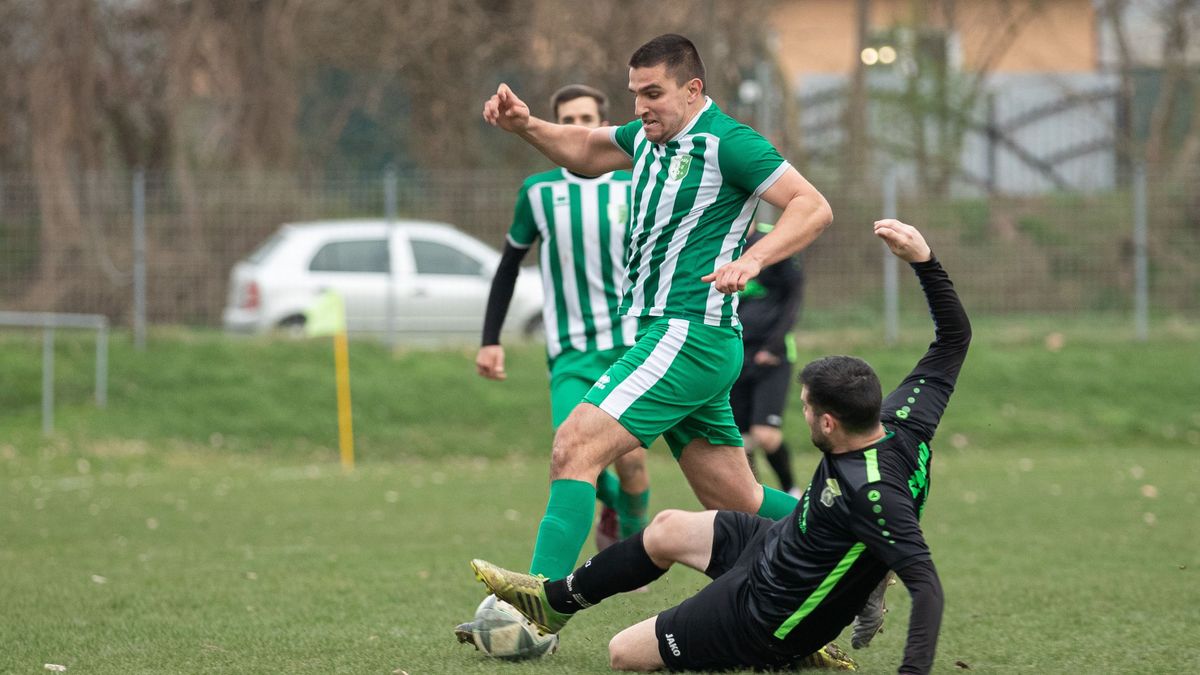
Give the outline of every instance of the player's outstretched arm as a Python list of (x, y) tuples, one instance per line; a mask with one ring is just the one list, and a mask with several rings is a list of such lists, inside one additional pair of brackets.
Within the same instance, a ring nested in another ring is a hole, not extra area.
[(935, 339), (922, 363), (936, 352), (942, 359), (957, 363), (943, 363), (943, 373), (949, 375), (952, 384), (971, 341), (971, 324), (947, 273), (933, 254), (923, 235), (917, 228), (894, 219), (883, 219), (874, 224), (875, 233), (885, 242), (893, 253), (910, 264), (919, 279), (935, 323)]
[[(918, 277), (934, 322), (934, 339), (924, 355), (899, 387), (885, 398), (883, 409), (887, 414), (903, 411), (905, 424), (922, 428), (931, 437), (938, 424), (952, 394), (972, 337), (971, 324), (948, 274), (934, 255), (922, 234), (913, 227), (892, 218), (875, 222), (875, 232), (895, 255), (908, 262)], [(909, 405), (907, 401), (912, 395), (911, 388), (920, 381), (925, 381), (917, 404)]]
[(518, 135), (557, 165), (586, 176), (596, 176), (615, 170), (632, 168), (631, 158), (611, 140), (611, 127), (589, 128), (576, 125), (560, 125), (532, 116), (528, 106), (505, 84), (501, 84), (494, 95), (484, 104), (483, 117), (489, 124)]

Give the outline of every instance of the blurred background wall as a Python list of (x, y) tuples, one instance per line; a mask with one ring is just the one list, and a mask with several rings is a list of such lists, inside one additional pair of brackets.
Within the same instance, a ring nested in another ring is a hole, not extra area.
[(625, 65), (632, 49), (660, 32), (680, 32), (695, 40), (708, 66), (708, 90), (719, 106), (765, 133), (832, 202), (836, 225), (808, 251), (808, 320), (828, 327), (876, 321), (882, 301), (882, 255), (865, 228), (884, 211), (884, 195), (894, 177), (897, 215), (927, 228), (936, 250), (955, 267), (975, 311), (1016, 316), (1129, 315), (1136, 295), (1135, 222), (1146, 222), (1150, 306), (1156, 317), (1200, 317), (1200, 76), (1200, 6), (1189, 0), (622, 0), (582, 3), (561, 0), (357, 0), (196, 0), (167, 3), (135, 0), (0, 1), (0, 309), (101, 313), (123, 326), (133, 322), (133, 222), (145, 220), (148, 318), (157, 323), (218, 326), (231, 266), (286, 221), (383, 216), (386, 182), (395, 186), (399, 215), (444, 220), (499, 247), (523, 176), (549, 166), (534, 150), (481, 122), (480, 106), (500, 81), (509, 83), (544, 117), (550, 93), (567, 82), (587, 82), (610, 92), (613, 124), (633, 118)]

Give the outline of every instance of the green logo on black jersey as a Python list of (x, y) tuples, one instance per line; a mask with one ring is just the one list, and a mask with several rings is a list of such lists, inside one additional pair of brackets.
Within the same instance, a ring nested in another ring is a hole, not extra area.
[(835, 498), (841, 496), (842, 493), (837, 480), (833, 478), (828, 478), (826, 482), (826, 486), (823, 490), (821, 496), (821, 503), (827, 507), (831, 507)]

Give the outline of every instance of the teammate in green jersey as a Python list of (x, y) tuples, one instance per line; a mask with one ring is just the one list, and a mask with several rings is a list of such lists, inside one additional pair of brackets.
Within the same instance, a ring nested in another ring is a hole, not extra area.
[[(568, 568), (578, 556), (592, 523), (596, 477), (608, 463), (663, 435), (702, 505), (783, 518), (797, 501), (785, 493), (759, 485), (749, 469), (729, 403), (729, 391), (741, 368), (743, 355), (735, 295), (766, 266), (789, 257), (810, 244), (833, 219), (827, 200), (757, 133), (721, 112), (705, 94), (704, 66), (692, 42), (679, 35), (663, 35), (638, 48), (629, 62), (629, 89), (634, 95), (636, 120), (624, 126), (593, 129), (553, 123), (531, 116), (527, 105), (504, 83), (483, 107), (484, 120), (526, 140), (556, 164), (585, 176), (632, 168), (631, 241), (621, 311), (639, 320), (636, 343), (602, 375), (557, 431), (552, 452), (550, 498), (535, 547), (535, 559), (556, 559), (555, 569)], [(782, 210), (774, 230), (743, 253), (745, 235), (760, 199)]]
[[(490, 379), (505, 380), (505, 352), (500, 343), (500, 334), (522, 261), (535, 241), (541, 239), (540, 268), (545, 296), (543, 323), (545, 328), (553, 427), (558, 428), (603, 372), (633, 344), (637, 320), (619, 315), (620, 290), (625, 271), (628, 240), (629, 172), (613, 172), (589, 178), (559, 168), (529, 176), (519, 191), (514, 217), (492, 285), (484, 321), (482, 345), (476, 357), (477, 373)], [(649, 482), (645, 466), (645, 449), (637, 447), (614, 461), (619, 480), (606, 470), (600, 473), (596, 493), (605, 507), (596, 534), (598, 549), (643, 529), (648, 523)], [(606, 95), (592, 87), (568, 84), (551, 96), (551, 108), (559, 124), (596, 128), (608, 124)], [(532, 572), (550, 575), (565, 571), (544, 568), (538, 560)]]

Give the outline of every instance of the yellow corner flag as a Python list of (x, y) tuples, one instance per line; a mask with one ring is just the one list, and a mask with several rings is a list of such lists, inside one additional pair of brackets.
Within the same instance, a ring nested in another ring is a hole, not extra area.
[(305, 313), (305, 331), (308, 336), (313, 337), (329, 335), (346, 332), (346, 326), (344, 304), (342, 297), (335, 291), (327, 290), (317, 298)]
[(334, 291), (329, 290), (319, 296), (306, 312), (305, 330), (308, 336), (334, 335), (335, 374), (336, 382), (340, 455), (343, 469), (348, 471), (354, 469), (354, 457), (349, 372), (349, 358), (344, 303), (342, 297)]

